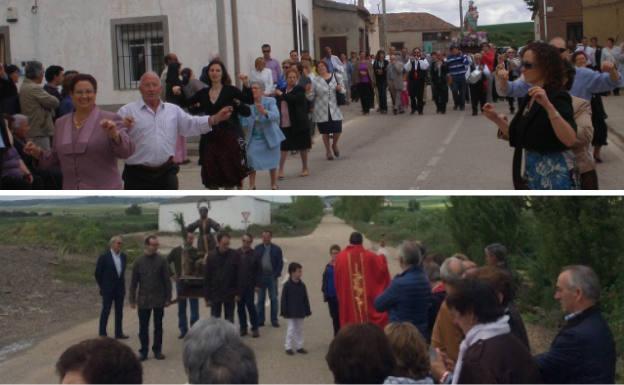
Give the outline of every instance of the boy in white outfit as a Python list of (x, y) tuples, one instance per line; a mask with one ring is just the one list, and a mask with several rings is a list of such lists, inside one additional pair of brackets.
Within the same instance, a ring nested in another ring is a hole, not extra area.
[(289, 280), (284, 284), (280, 301), (281, 309), (281, 317), (288, 319), (288, 325), (285, 343), (285, 350), (288, 355), (294, 355), (295, 351), (301, 354), (305, 354), (309, 353), (303, 347), (304, 342), (303, 333), (303, 324), (304, 318), (311, 315), (310, 304), (305, 284), (301, 281), (302, 275), (302, 266), (298, 263), (291, 263), (288, 268)]

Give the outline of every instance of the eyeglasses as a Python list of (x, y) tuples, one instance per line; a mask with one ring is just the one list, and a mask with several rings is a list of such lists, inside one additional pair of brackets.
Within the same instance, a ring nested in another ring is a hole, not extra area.
[(530, 70), (535, 68), (535, 65), (536, 64), (524, 61), (521, 63), (523, 68), (527, 70)]

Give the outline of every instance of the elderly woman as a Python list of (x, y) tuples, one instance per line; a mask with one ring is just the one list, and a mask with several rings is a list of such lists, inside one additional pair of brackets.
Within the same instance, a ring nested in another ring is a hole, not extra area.
[(301, 177), (305, 177), (309, 176), (308, 162), (308, 151), (311, 147), (311, 137), (309, 131), (309, 126), (308, 115), (309, 105), (304, 87), (299, 85), (299, 71), (295, 68), (291, 68), (286, 72), (287, 86), (284, 92), (276, 90), (277, 100), (281, 115), (281, 122), (280, 126), (286, 138), (281, 145), (281, 155), (279, 173), (279, 178), (284, 180), (284, 168), (288, 155), (289, 151), (298, 151), (301, 157), (302, 165)]
[(280, 157), (280, 145), (286, 139), (279, 127), (280, 115), (276, 102), (274, 98), (264, 96), (265, 92), (264, 83), (260, 82), (252, 82), (251, 87), (254, 101), (254, 105), (251, 106), (251, 116), (241, 119), (243, 127), (247, 129), (247, 151), (249, 163), (252, 170), (249, 177), (250, 181), (250, 189), (256, 190), (256, 177), (257, 171), (261, 171), (268, 170), (270, 174), (271, 186), (273, 190), (278, 190), (277, 179), (277, 169), (279, 165)]
[(182, 360), (189, 384), (258, 384), (258, 370), (254, 353), (241, 339), (234, 325), (227, 321), (215, 318), (198, 320), (194, 325), (184, 339)]
[[(338, 148), (338, 143), (342, 133), (342, 125), (343, 115), (338, 105), (337, 98), (338, 93), (346, 95), (346, 91), (344, 85), (342, 76), (338, 73), (334, 74), (330, 73), (327, 65), (324, 61), (320, 61), (317, 66), (319, 76), (314, 78), (312, 86), (307, 94), (308, 101), (314, 101), (314, 120), (318, 125), (319, 130), (322, 135), (324, 144), (326, 149), (326, 156), (328, 160), (333, 161), (336, 157), (340, 157), (340, 152)], [(330, 148), (330, 134), (333, 139)]]
[(15, 147), (13, 136), (5, 126), (4, 121), (0, 122), (0, 136), (2, 147), (0, 147), (0, 176), (0, 186), (6, 190), (29, 190), (37, 187), (38, 181), (36, 182), (31, 172), (22, 160), (18, 151)]
[(372, 63), (364, 52), (360, 52), (360, 56), (359, 61), (354, 64), (355, 66), (353, 73), (352, 85), (357, 86), (358, 94), (361, 102), (362, 112), (364, 115), (368, 115), (371, 109), (374, 108), (374, 90), (376, 86), (376, 78)]
[(73, 78), (70, 88), (70, 92), (76, 111), (57, 120), (54, 135), (54, 147), (49, 151), (45, 151), (30, 141), (25, 147), (25, 153), (39, 160), (39, 166), (45, 170), (60, 165), (63, 176), (63, 188), (71, 190), (109, 190), (122, 189), (123, 185), (118, 166), (118, 159), (127, 159), (134, 153), (135, 147), (131, 141), (120, 116), (100, 110), (96, 105), (97, 87), (97, 81), (91, 75), (81, 74)]
[(404, 73), (403, 64), (400, 60), (400, 55), (390, 55), (390, 63), (387, 68), (387, 83), (390, 91), (393, 104), (393, 111), (394, 115), (401, 114), (405, 113), (401, 101), (401, 94), (404, 88)]
[(556, 48), (544, 43), (531, 43), (525, 49), (523, 56), (523, 75), (527, 83), (535, 85), (529, 91), (528, 95), (521, 102), (521, 107), (510, 124), (504, 115), (499, 115), (492, 104), (487, 104), (484, 108), (484, 115), (498, 126), (500, 138), (509, 139), (511, 147), (524, 150), (526, 161), (525, 171), (529, 190), (572, 190), (578, 187), (575, 169), (574, 153), (569, 149), (576, 144), (577, 138), (572, 99), (566, 88), (566, 73), (560, 53)]
[(416, 327), (410, 323), (406, 322), (404, 323), (393, 323), (386, 326), (384, 331), (389, 341), (396, 363), (393, 376), (387, 378), (384, 384), (434, 384), (433, 380), (430, 376), (430, 366), (428, 349), (426, 341)]
[(259, 82), (263, 83), (265, 92), (265, 96), (272, 96), (274, 92), (275, 88), (275, 84), (273, 80), (273, 76), (272, 71), (268, 68), (266, 68), (266, 63), (264, 57), (259, 57), (255, 60), (254, 69), (250, 73), (250, 82)]
[[(513, 384), (534, 384), (541, 383), (541, 376), (536, 362), (527, 347), (511, 333), (508, 316), (504, 315), (504, 311), (493, 288), (488, 284), (473, 278), (466, 278), (458, 283), (446, 300), (455, 322), (462, 330), (465, 336), (461, 344), (458, 360), (454, 365), (447, 364), (443, 354), (439, 354), (432, 363), (434, 377), (441, 383), (466, 384)], [(447, 366), (454, 366), (452, 371), (443, 371)]]
[(422, 335), (428, 338), (428, 320), (429, 308), (431, 305), (431, 288), (428, 279), (421, 266), (423, 257), (421, 253), (420, 245), (416, 242), (406, 242), (401, 246), (399, 259), (403, 272), (396, 276), (388, 288), (376, 299), (374, 304), (377, 311), (382, 312), (388, 311), (390, 322), (410, 322), (416, 326)]

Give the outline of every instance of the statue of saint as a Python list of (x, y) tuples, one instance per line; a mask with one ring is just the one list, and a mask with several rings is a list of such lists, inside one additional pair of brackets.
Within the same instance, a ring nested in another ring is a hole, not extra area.
[(470, 35), (476, 34), (478, 25), (479, 13), (478, 8), (473, 0), (469, 1), (469, 7), (464, 20), (465, 32)]

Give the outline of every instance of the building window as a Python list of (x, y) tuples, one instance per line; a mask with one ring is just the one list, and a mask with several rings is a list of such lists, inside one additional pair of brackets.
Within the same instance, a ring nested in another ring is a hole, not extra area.
[(392, 42), (391, 45), (393, 47), (397, 50), (401, 51), (405, 46), (405, 42)]
[(582, 39), (584, 33), (583, 30), (583, 23), (568, 23), (567, 26), (567, 38), (568, 42), (575, 44), (579, 43)]
[(168, 33), (167, 16), (154, 17), (114, 20), (112, 22), (113, 46), (113, 68), (115, 84), (115, 88), (119, 90), (132, 90), (138, 88), (141, 76), (146, 72), (153, 71), (159, 74), (165, 69), (164, 57), (169, 50), (168, 45)]
[(310, 49), (310, 39), (309, 24), (308, 19), (302, 16), (301, 19), (301, 42), (300, 46), (302, 51), (309, 51)]
[(427, 33), (423, 33), (423, 41), (432, 41), (430, 42), (439, 41), (446, 41), (450, 40), (451, 36), (450, 32), (435, 32), (429, 33), (425, 32)]

